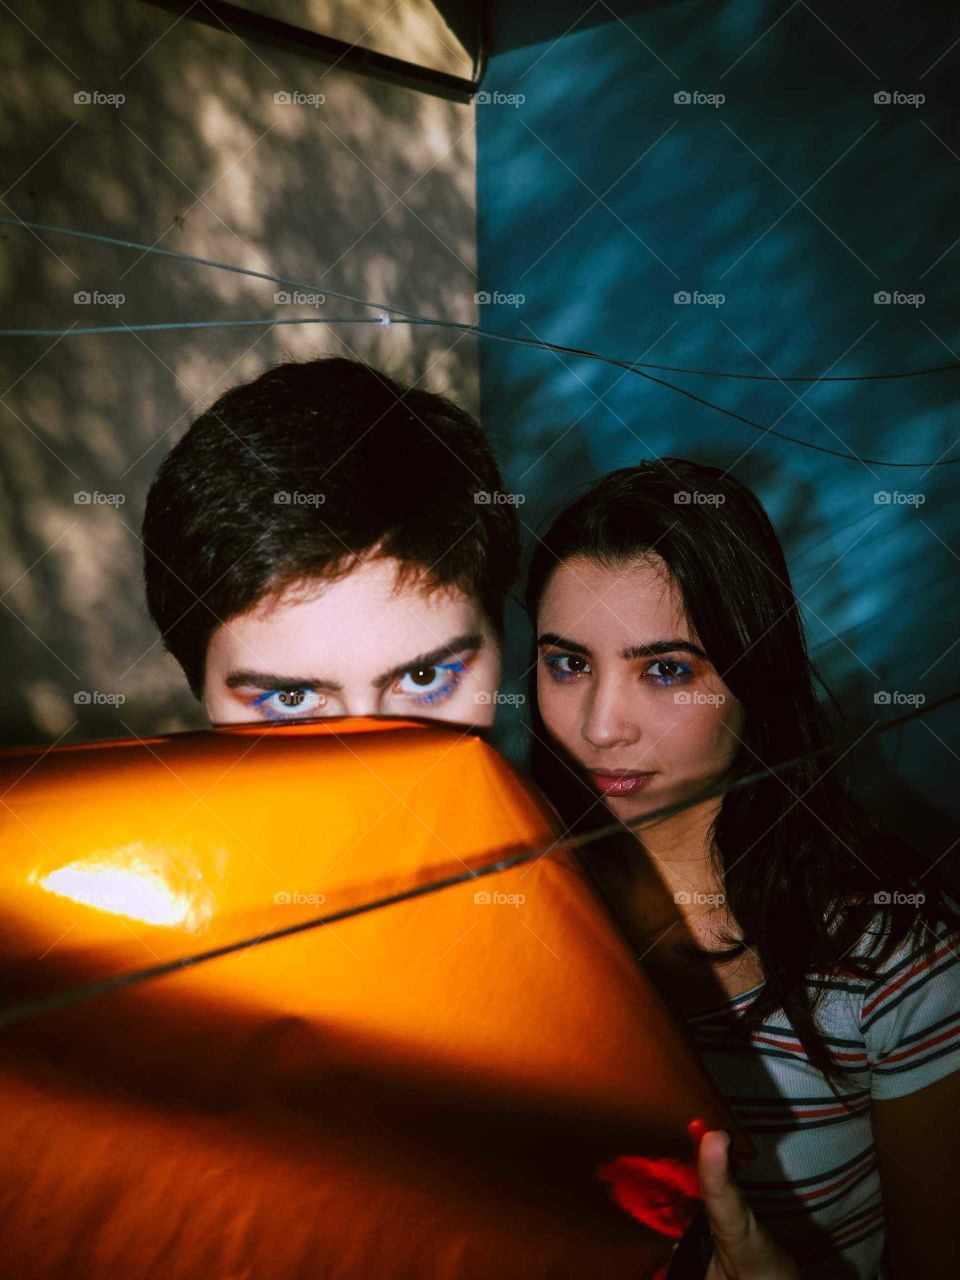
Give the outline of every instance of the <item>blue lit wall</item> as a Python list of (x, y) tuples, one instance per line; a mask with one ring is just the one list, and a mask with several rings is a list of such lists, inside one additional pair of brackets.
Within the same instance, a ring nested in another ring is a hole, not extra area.
[[(664, 365), (784, 377), (888, 372), (948, 364), (960, 359), (957, 299), (957, 186), (960, 145), (949, 87), (960, 29), (946, 6), (853, 3), (818, 17), (802, 3), (597, 3), (583, 15), (583, 0), (537, 5), (494, 1), (490, 17), (490, 57), (477, 110), (479, 288), (500, 299), (480, 307), (484, 327)], [(680, 393), (611, 366), (490, 341), (481, 344), (483, 415), (504, 456), (508, 489), (523, 494), (527, 544), (548, 513), (606, 470), (669, 453), (727, 467), (761, 496), (783, 540), (816, 660), (856, 726), (897, 713), (873, 701), (878, 690), (932, 700), (959, 686), (960, 466), (897, 468), (845, 460), (758, 432)], [(805, 442), (867, 458), (907, 461), (960, 457), (957, 372), (873, 383), (789, 384), (650, 372), (692, 393)], [(863, 792), (902, 832), (938, 857), (953, 842), (960, 809), (960, 717), (955, 706), (869, 743), (858, 755)], [(517, 610), (506, 687), (515, 692), (528, 655), (529, 634)], [(520, 756), (526, 735), (508, 706), (501, 732), (507, 751)], [(675, 294), (723, 295), (723, 302), (675, 302)], [(877, 303), (878, 292), (925, 298)]]

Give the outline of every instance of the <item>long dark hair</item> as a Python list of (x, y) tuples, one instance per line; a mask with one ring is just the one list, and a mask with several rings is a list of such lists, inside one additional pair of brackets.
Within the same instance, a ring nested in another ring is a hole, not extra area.
[[(916, 850), (872, 820), (853, 797), (842, 761), (826, 753), (724, 794), (711, 834), (712, 862), (740, 936), (723, 935), (726, 945), (711, 955), (729, 961), (752, 947), (763, 969), (764, 985), (742, 1018), (745, 1029), (757, 1028), (776, 1009), (785, 1011), (807, 1053), (838, 1097), (845, 1070), (832, 1057), (814, 1016), (827, 987), (808, 989), (808, 974), (821, 972), (873, 978), (906, 938), (924, 954), (936, 944), (935, 927), (942, 920), (960, 921), (933, 870)], [(715, 668), (745, 710), (742, 741), (727, 780), (742, 778), (827, 745), (843, 726), (841, 711), (809, 657), (800, 613), (779, 539), (762, 505), (751, 491), (721, 469), (669, 457), (611, 472), (557, 516), (532, 553), (526, 605), (533, 619), (550, 576), (562, 562), (579, 555), (613, 568), (652, 552), (662, 558), (681, 592), (687, 618)], [(533, 775), (572, 832), (603, 825), (584, 777), (547, 733), (537, 706), (535, 673), (531, 696)], [(849, 954), (868, 931), (876, 937), (856, 958)], [(815, 680), (826, 695), (827, 707), (817, 700)]]

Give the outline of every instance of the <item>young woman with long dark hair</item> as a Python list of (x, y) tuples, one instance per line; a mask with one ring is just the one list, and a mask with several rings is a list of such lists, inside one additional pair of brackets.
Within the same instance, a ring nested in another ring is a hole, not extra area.
[[(620, 834), (587, 847), (580, 860), (640, 959), (691, 1032), (712, 1075), (754, 1140), (760, 1155), (740, 1180), (741, 1191), (764, 1229), (807, 1276), (937, 1280), (956, 1275), (960, 1202), (955, 1157), (960, 1098), (960, 913), (934, 868), (909, 845), (880, 828), (854, 799), (845, 775), (848, 750), (820, 750), (844, 729), (836, 703), (818, 701), (800, 613), (777, 534), (756, 495), (720, 469), (666, 457), (609, 474), (555, 518), (532, 557), (527, 597), (537, 642), (532, 772), (570, 830), (579, 833), (621, 818)], [(686, 802), (686, 808), (650, 823), (634, 822), (656, 809)]]

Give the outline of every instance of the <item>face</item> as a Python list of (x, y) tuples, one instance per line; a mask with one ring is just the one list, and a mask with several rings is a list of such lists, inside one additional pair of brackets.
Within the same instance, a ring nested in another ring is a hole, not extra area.
[(741, 706), (717, 674), (684, 617), (681, 597), (662, 560), (654, 555), (614, 569), (585, 558), (572, 558), (559, 566), (547, 583), (538, 614), (538, 702), (548, 732), (588, 771), (609, 808), (625, 820), (686, 797), (719, 775), (735, 757), (743, 718)]
[(255, 609), (231, 619), (213, 633), (207, 650), (203, 702), (213, 724), (336, 716), (388, 715), (426, 717), (476, 726), (492, 722), (500, 673), (500, 650), (498, 640), (478, 603), (456, 590), (432, 591), (422, 584), (397, 584), (397, 561), (381, 559), (363, 562), (339, 580), (304, 584), (304, 590), (261, 602)]

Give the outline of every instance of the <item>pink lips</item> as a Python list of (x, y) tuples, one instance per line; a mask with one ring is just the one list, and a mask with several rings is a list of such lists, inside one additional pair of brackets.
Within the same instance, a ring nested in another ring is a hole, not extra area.
[(605, 795), (625, 795), (639, 792), (648, 784), (654, 775), (652, 772), (644, 773), (623, 772), (592, 772), (591, 776), (599, 791)]

